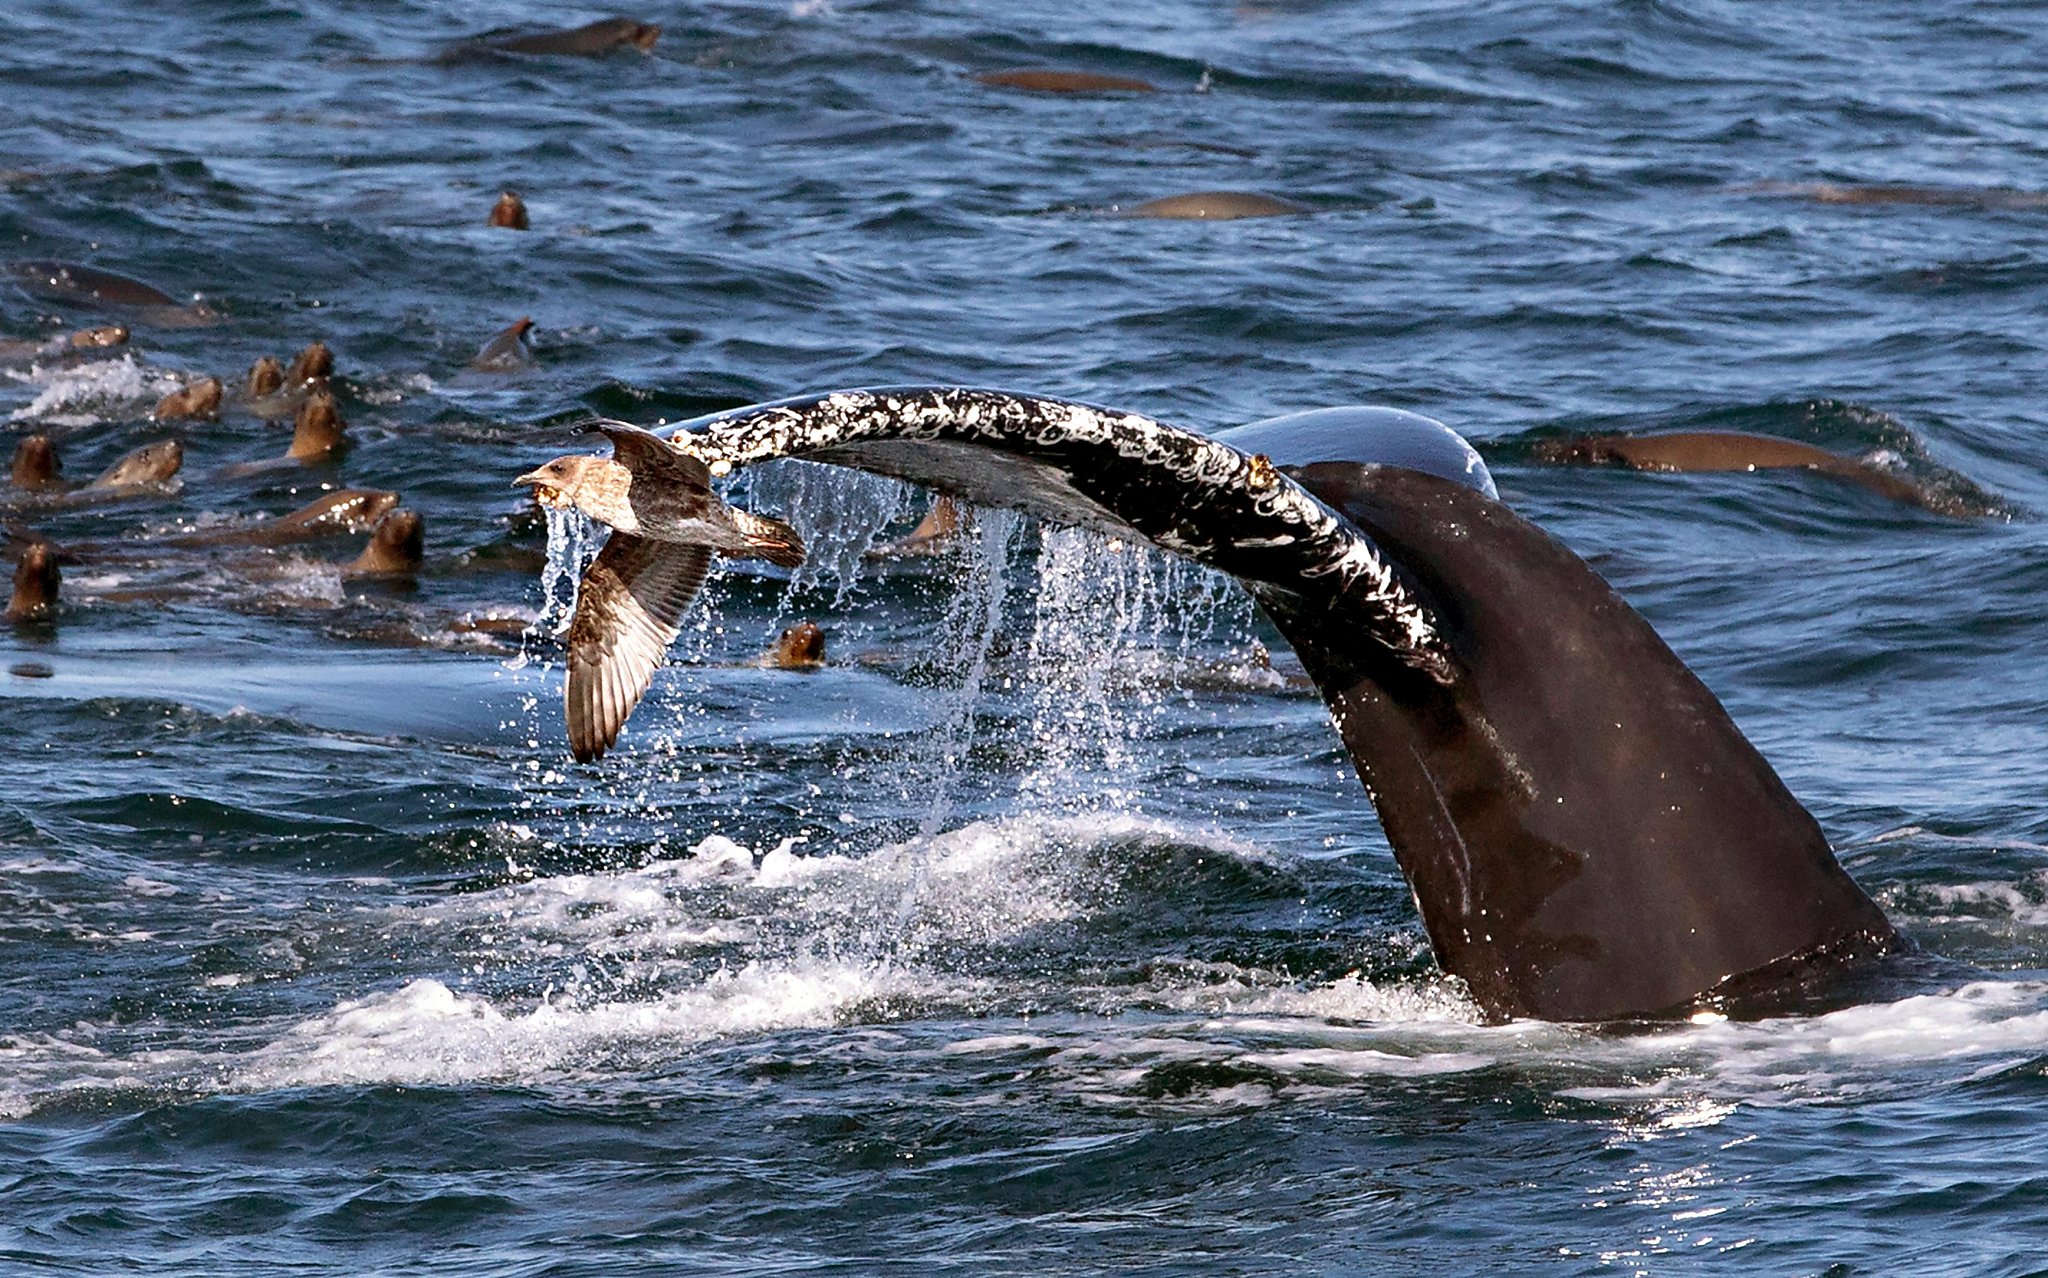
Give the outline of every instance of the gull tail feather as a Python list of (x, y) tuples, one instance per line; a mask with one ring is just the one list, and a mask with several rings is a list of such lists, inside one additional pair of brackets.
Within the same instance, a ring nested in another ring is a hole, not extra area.
[(748, 557), (757, 557), (786, 568), (796, 568), (805, 561), (805, 547), (801, 538), (793, 528), (780, 521), (734, 509), (733, 514), (736, 525), (745, 537), (748, 549), (744, 554)]

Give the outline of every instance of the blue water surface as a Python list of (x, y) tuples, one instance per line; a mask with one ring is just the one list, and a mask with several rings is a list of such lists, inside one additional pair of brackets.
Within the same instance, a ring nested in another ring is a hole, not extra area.
[[(608, 15), (500, 2), (43, 1), (0, 8), (0, 260), (66, 259), (137, 277), (218, 315), (106, 309), (0, 280), (0, 339), (36, 343), (92, 322), (128, 323), (127, 347), (0, 369), (5, 441), (47, 432), (77, 479), (166, 434), (186, 447), (176, 494), (78, 505), (6, 494), (6, 518), (68, 549), (57, 623), (0, 630), (0, 1268), (19, 1273), (577, 1275), (736, 1273), (2027, 1274), (2048, 1266), (2048, 679), (2048, 359), (2048, 18), (2036, 4), (1135, 1), (1108, 8), (841, 0), (644, 6), (664, 31), (650, 54), (436, 60), (458, 38)], [(1444, 419), (1488, 451), (1503, 498), (1593, 562), (1717, 692), (1894, 919), (1939, 961), (1932, 982), (1829, 1013), (1615, 1032), (1485, 1018), (1434, 970), (1412, 902), (1319, 701), (1233, 584), (1129, 546), (986, 512), (955, 556), (891, 563), (864, 553), (909, 529), (925, 499), (883, 481), (785, 464), (734, 490), (806, 532), (808, 567), (724, 566), (615, 754), (588, 768), (568, 760), (552, 632), (588, 530), (523, 513), (509, 479), (581, 442), (566, 425), (595, 411), (649, 424), (831, 386), (928, 381), (999, 385), (1115, 405), (1202, 430), (1328, 404), (1385, 403)], [(1865, 459), (1955, 499), (1943, 514), (1806, 472), (1669, 475), (1540, 465), (1538, 441), (1575, 431), (1761, 431)], [(428, 565), (415, 589), (342, 575), (361, 537), (279, 548), (218, 539), (342, 485), (393, 489), (426, 518)], [(223, 477), (288, 442), (235, 391), (253, 359), (329, 343), (352, 447), (338, 463)], [(1289, 198), (1308, 214), (1211, 223), (1119, 217), (1149, 198), (1221, 188)], [(1156, 94), (1033, 95), (973, 78), (1026, 65), (1144, 78)], [(753, 664), (784, 625), (825, 625), (832, 663), (808, 676)], [(219, 421), (152, 423), (156, 398), (202, 372), (230, 383)], [(531, 369), (470, 369), (476, 348), (522, 316), (536, 321)], [(531, 231), (484, 225), (503, 188), (525, 195)]]

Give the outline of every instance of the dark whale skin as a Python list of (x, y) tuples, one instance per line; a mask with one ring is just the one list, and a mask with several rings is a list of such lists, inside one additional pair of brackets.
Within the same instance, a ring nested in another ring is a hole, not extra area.
[(1882, 912), (1838, 864), (1821, 830), (1714, 697), (1635, 611), (1571, 551), (1500, 503), (1457, 483), (1396, 467), (1320, 462), (1287, 472), (1387, 552), (1435, 611), (1457, 673), (1448, 683), (1418, 678), (1412, 669), (1347, 640), (1342, 607), (1254, 589), (1320, 689), (1414, 893), (1439, 960), (1491, 1014), (1583, 1022), (1682, 1011), (1758, 986), (1762, 975), (1879, 956), (1901, 944)]

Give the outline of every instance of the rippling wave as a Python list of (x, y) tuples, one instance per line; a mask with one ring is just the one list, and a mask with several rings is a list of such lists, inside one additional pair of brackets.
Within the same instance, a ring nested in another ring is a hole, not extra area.
[[(2048, 1057), (2043, 542), (2043, 22), (2027, 5), (1754, 7), (1707, 0), (1585, 4), (1148, 3), (1088, 14), (830, 0), (647, 9), (665, 31), (650, 53), (437, 61), (458, 39), (602, 16), (484, 4), (51, 4), (0, 13), (0, 261), (70, 261), (136, 278), (175, 304), (132, 306), (0, 275), (0, 435), (46, 434), (75, 482), (162, 438), (184, 447), (175, 484), (110, 496), (0, 491), (9, 554), (39, 536), (65, 553), (55, 622), (0, 629), (8, 749), (0, 820), (0, 1263), (21, 1271), (448, 1272), (1471, 1272), (2031, 1273), (2038, 1268), (2042, 1077)], [(909, 382), (992, 384), (1122, 406), (1202, 430), (1328, 404), (1389, 403), (1446, 420), (1485, 449), (1505, 499), (1595, 564), (1714, 689), (1919, 950), (1848, 1007), (1774, 1019), (1609, 1029), (1490, 1023), (1443, 977), (1345, 755), (1290, 655), (1231, 582), (1138, 549), (988, 511), (947, 555), (887, 559), (928, 499), (903, 485), (791, 463), (745, 475), (734, 494), (794, 521), (814, 553), (801, 571), (722, 564), (614, 756), (581, 768), (561, 745), (559, 635), (591, 530), (520, 507), (510, 477), (582, 444), (566, 427), (595, 412), (653, 425), (811, 389)], [(1545, 447), (1577, 434), (1752, 433), (1817, 446), (1918, 487), (1918, 505), (1808, 471), (1669, 474), (1545, 464)], [(353, 575), (361, 533), (269, 546), (239, 536), (338, 487), (393, 489), (426, 520), (426, 563), (412, 582)], [(282, 464), (292, 424), (240, 390), (254, 360), (329, 344), (348, 448), (321, 465)], [(1269, 195), (1308, 212), (1213, 222), (1123, 216), (1149, 199), (1217, 190)], [(1037, 93), (976, 77), (1034, 66), (1140, 80), (1155, 91)], [(798, 620), (826, 627), (823, 671), (765, 669), (759, 654)], [(218, 419), (155, 419), (159, 399), (205, 374), (227, 386)], [(523, 316), (534, 320), (530, 367), (473, 368), (479, 347)], [(126, 345), (56, 353), (54, 339), (102, 322), (128, 326)], [(485, 225), (502, 189), (524, 196), (530, 231)]]

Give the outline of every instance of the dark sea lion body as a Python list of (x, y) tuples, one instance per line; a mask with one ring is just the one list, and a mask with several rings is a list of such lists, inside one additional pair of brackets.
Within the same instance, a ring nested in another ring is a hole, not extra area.
[(107, 349), (125, 343), (129, 337), (129, 330), (125, 326), (111, 325), (79, 330), (57, 339), (45, 341), (0, 340), (0, 363), (23, 364), (44, 360), (73, 360), (83, 358), (87, 352)]
[(61, 578), (57, 555), (47, 543), (36, 541), (28, 544), (22, 552), (13, 573), (11, 601), (0, 619), (14, 623), (47, 621), (56, 609)]
[(872, 559), (913, 558), (946, 554), (956, 547), (967, 521), (959, 503), (950, 495), (942, 493), (937, 495), (921, 520), (906, 537), (869, 551), (867, 556)]
[(125, 344), (129, 341), (131, 331), (124, 325), (106, 325), (75, 331), (65, 341), (70, 348), (77, 350), (106, 349)]
[(1673, 473), (1746, 472), (1773, 469), (1803, 469), (1841, 479), (1903, 504), (1948, 513), (1932, 494), (1912, 482), (1867, 463), (1792, 440), (1740, 432), (1700, 431), (1645, 435), (1618, 434), (1573, 436), (1541, 441), (1532, 450), (1537, 460), (1566, 464), (1617, 465), (1639, 470)]
[(1018, 68), (977, 74), (973, 78), (980, 84), (1044, 93), (1084, 94), (1107, 93), (1159, 93), (1157, 86), (1143, 79), (1091, 72), (1043, 68)]
[(300, 406), (295, 415), (293, 440), (287, 454), (290, 459), (307, 463), (329, 459), (343, 447), (346, 441), (344, 432), (345, 426), (333, 396), (324, 390), (314, 392)]
[(644, 52), (651, 51), (663, 30), (660, 26), (622, 17), (614, 17), (575, 28), (462, 41), (445, 49), (440, 58), (444, 62), (461, 62), (505, 54), (529, 56), (600, 56), (621, 48), (634, 48)]
[(182, 302), (157, 287), (133, 278), (76, 263), (35, 259), (11, 262), (6, 269), (28, 293), (41, 299), (89, 306), (127, 308), (161, 325), (186, 326), (217, 322), (220, 316), (206, 305)]
[(1272, 196), (1248, 192), (1212, 191), (1165, 197), (1146, 202), (1122, 211), (1124, 216), (1132, 218), (1178, 220), (1225, 220), (1306, 214), (1314, 211), (1310, 206)]
[(204, 532), (168, 539), (168, 544), (193, 546), (232, 545), (277, 545), (373, 530), (400, 502), (398, 493), (381, 490), (345, 489), (324, 495), (289, 514), (248, 527), (216, 532)]
[(1453, 465), (1449, 476), (1373, 461), (1371, 440), (1351, 448), (1322, 426), (1297, 433), (1268, 422), (1256, 454), (1124, 412), (974, 387), (895, 387), (802, 397), (683, 423), (677, 444), (708, 465), (740, 466), (786, 456), (849, 465), (1158, 546), (1236, 576), (1291, 643), (1323, 697), (1417, 902), (1438, 959), (1490, 1016), (1589, 1021), (1686, 1014), (1696, 1009), (1771, 1010), (1904, 945), (1880, 910), (1840, 867), (1820, 830), (1711, 694), (1634, 611), (1576, 555), (1485, 492), (1480, 476)]
[(1946, 187), (1900, 184), (1820, 183), (1763, 183), (1734, 189), (1739, 193), (1764, 194), (1806, 199), (1827, 204), (1886, 206), (1974, 208), (2001, 210), (2048, 210), (2048, 193), (2007, 188)]
[(333, 395), (327, 390), (323, 378), (310, 383), (314, 388), (298, 405), (294, 418), (293, 438), (285, 456), (257, 461), (231, 464), (217, 472), (221, 478), (234, 479), (269, 474), (298, 467), (323, 464), (335, 461), (348, 445), (344, 423)]

